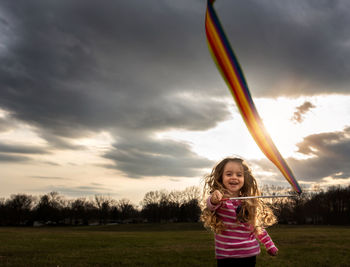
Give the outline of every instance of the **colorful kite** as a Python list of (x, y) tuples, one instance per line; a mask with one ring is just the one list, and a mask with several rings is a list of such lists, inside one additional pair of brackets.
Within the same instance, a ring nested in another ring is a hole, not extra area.
[(206, 33), (209, 49), (216, 64), (228, 86), (235, 100), (246, 125), (255, 141), (266, 156), (269, 159), (274, 163), (294, 189), (299, 195), (302, 191), (291, 170), (284, 159), (281, 155), (265, 128), (254, 104), (253, 100), (249, 91), (247, 83), (244, 77), (243, 72), (235, 55), (226, 36), (216, 13), (213, 7), (214, 0), (208, 0), (207, 5), (206, 18), (205, 23)]

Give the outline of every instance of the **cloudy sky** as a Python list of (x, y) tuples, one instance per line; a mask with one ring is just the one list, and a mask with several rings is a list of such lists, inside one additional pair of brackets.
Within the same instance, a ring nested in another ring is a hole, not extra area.
[[(217, 161), (227, 156), (237, 155), (246, 159), (253, 169), (259, 184), (290, 186), (279, 172), (262, 154), (247, 131), (230, 94), (208, 52), (204, 28), (205, 0), (92, 1), (48, 0), (19, 1), (5, 0), (0, 3), (0, 177), (1, 198), (17, 193), (38, 195), (52, 191), (71, 197), (88, 197), (96, 194), (109, 195), (116, 199), (127, 198), (137, 204), (149, 190), (182, 190), (192, 185), (201, 186), (200, 180)], [(309, 189), (315, 186), (346, 185), (350, 183), (350, 52), (350, 2), (318, 0), (295, 1), (259, 0), (216, 0), (215, 7), (243, 69), (258, 111), (277, 146), (291, 167), (303, 188)]]

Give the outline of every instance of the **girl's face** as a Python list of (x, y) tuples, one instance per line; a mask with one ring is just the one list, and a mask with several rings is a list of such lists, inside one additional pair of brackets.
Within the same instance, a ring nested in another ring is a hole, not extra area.
[(235, 197), (239, 196), (240, 189), (243, 187), (244, 183), (244, 176), (243, 167), (240, 163), (231, 161), (228, 161), (224, 167), (224, 169), (222, 177), (222, 181), (224, 186), (233, 197)]

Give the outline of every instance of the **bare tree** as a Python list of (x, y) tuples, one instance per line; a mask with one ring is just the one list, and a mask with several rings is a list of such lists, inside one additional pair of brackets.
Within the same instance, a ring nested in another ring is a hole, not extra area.
[(95, 195), (95, 202), (97, 206), (99, 213), (99, 223), (102, 224), (106, 224), (108, 221), (110, 216), (111, 203), (112, 201), (110, 197), (108, 197), (100, 195)]
[(18, 194), (16, 195), (11, 195), (10, 199), (6, 201), (5, 205), (7, 212), (8, 218), (7, 218), (11, 225), (12, 224), (19, 225), (30, 224), (32, 220), (31, 215), (31, 210), (33, 207), (33, 197), (28, 195), (22, 194)]
[(62, 196), (60, 196), (58, 192), (51, 192), (47, 194), (42, 196), (41, 195), (39, 202), (35, 208), (36, 216), (35, 216), (38, 221), (41, 221), (45, 223), (53, 223), (57, 224), (61, 222), (60, 221), (64, 219), (64, 217), (62, 213), (63, 208), (65, 204), (65, 201)]
[(118, 207), (120, 212), (120, 216), (121, 220), (125, 222), (128, 221), (134, 221), (138, 216), (138, 212), (136, 208), (131, 202), (130, 200), (126, 199), (121, 199), (121, 200), (117, 202), (117, 207)]
[(190, 186), (192, 187), (188, 187), (183, 191), (182, 192), (182, 203), (190, 202), (191, 201), (195, 199), (199, 201), (200, 199), (201, 194), (200, 189), (196, 186)]
[(70, 215), (71, 225), (74, 221), (74, 224), (82, 224), (87, 225), (89, 224), (89, 220), (93, 220), (98, 218), (97, 211), (97, 209), (92, 202), (89, 201), (84, 198), (80, 198), (70, 202), (69, 206), (70, 210)]

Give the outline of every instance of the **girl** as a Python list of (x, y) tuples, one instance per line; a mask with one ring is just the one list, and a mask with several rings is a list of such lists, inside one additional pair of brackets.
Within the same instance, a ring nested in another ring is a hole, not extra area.
[(236, 200), (230, 200), (231, 197), (252, 196), (256, 196), (260, 195), (256, 181), (248, 167), (242, 159), (238, 158), (226, 158), (219, 163), (205, 179), (203, 196), (209, 193), (210, 195), (207, 199), (206, 204), (201, 217), (205, 227), (209, 228), (215, 232), (215, 250), (218, 266), (255, 266), (256, 261), (256, 257), (260, 252), (260, 247), (258, 240), (265, 245), (267, 252), (273, 256), (277, 255), (278, 250), (264, 228), (275, 223), (276, 219), (271, 210), (265, 203), (258, 199)]

